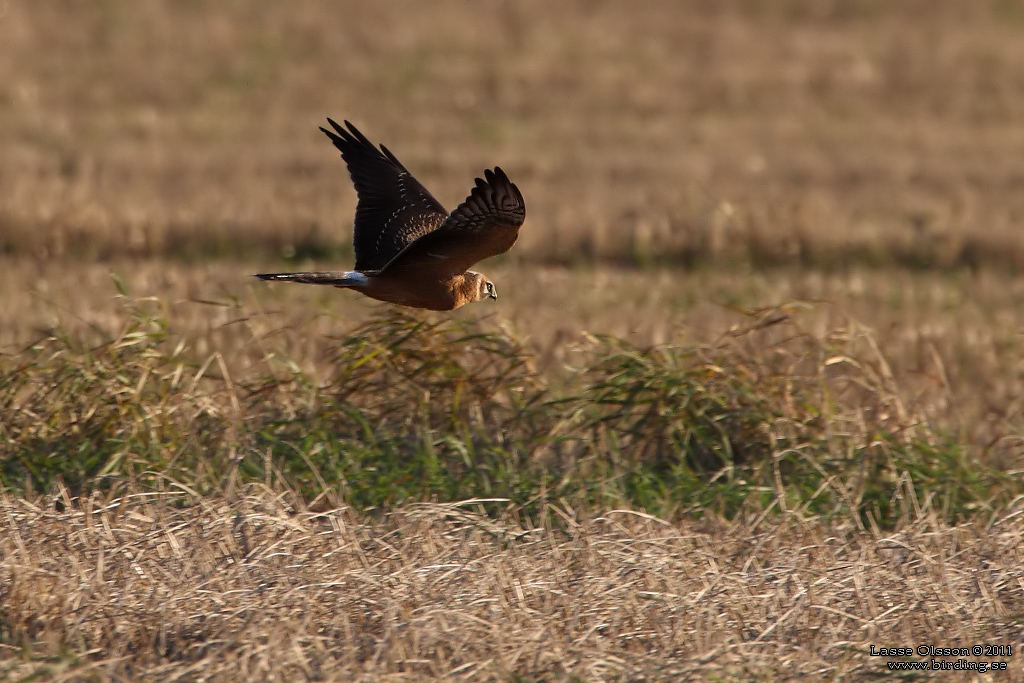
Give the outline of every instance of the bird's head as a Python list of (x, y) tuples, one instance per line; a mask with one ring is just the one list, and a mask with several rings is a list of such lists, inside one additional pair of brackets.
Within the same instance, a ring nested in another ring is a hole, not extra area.
[(474, 271), (467, 271), (466, 276), (473, 283), (476, 292), (476, 296), (475, 300), (479, 301), (488, 298), (496, 300), (497, 296), (496, 290), (494, 284), (481, 274)]

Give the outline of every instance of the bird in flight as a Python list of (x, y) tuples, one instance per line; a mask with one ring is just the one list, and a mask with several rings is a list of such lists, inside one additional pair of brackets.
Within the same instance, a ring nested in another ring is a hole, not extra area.
[(508, 251), (516, 241), (525, 217), (525, 205), (520, 191), (499, 167), (485, 171), (465, 201), (449, 214), (383, 144), (378, 148), (347, 120), (344, 128), (328, 117), (332, 130), (320, 127), (339, 151), (348, 168), (358, 197), (354, 225), (354, 271), (256, 274), (257, 279), (326, 285), (356, 290), (374, 299), (406, 306), (442, 311), (455, 309), (468, 303), (497, 296), (494, 284), (480, 273), (468, 269), (478, 261)]

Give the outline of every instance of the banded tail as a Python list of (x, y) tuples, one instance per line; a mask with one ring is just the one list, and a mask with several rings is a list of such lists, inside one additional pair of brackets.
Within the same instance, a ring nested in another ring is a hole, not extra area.
[(368, 283), (368, 277), (363, 273), (356, 271), (334, 271), (330, 272), (304, 272), (255, 274), (254, 277), (267, 281), (285, 281), (306, 284), (325, 285), (339, 287), (365, 287)]

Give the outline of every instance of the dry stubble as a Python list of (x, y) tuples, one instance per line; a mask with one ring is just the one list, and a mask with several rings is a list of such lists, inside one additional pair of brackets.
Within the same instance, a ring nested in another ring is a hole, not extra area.
[[(884, 660), (866, 655), (869, 646), (1015, 644), (1005, 681), (1020, 676), (1020, 615), (1024, 614), (1023, 526), (1019, 512), (996, 519), (991, 525), (944, 526), (927, 515), (886, 536), (789, 517), (769, 523), (668, 523), (624, 510), (597, 515), (550, 507), (559, 527), (535, 526), (513, 508), (495, 518), (473, 513), (474, 504), (415, 504), (381, 517), (357, 515), (347, 508), (310, 513), (286, 493), (256, 488), (239, 497), (193, 499), (189, 508), (155, 495), (83, 500), (81, 508), (53, 509), (53, 501), (3, 501), (0, 565), (13, 640), (3, 658), (19, 675), (49, 670), (53, 681), (98, 674), (101, 678), (164, 681), (182, 677), (212, 680), (684, 680), (687, 676), (720, 676), (723, 680), (875, 680), (886, 675)], [(29, 657), (19, 665), (7, 658), (27, 642)], [(89, 657), (62, 658), (66, 647)]]

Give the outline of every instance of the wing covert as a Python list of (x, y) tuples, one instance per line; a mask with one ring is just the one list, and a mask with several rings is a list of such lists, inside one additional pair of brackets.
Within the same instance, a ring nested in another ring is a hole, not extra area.
[(347, 129), (328, 118), (333, 131), (320, 127), (340, 152), (347, 166), (358, 196), (353, 235), (356, 270), (377, 270), (383, 267), (417, 238), (432, 231), (444, 222), (448, 215), (443, 206), (422, 186), (383, 144), (379, 149), (349, 122), (345, 121)]
[(525, 219), (525, 204), (521, 193), (500, 168), (495, 167), (493, 171), (485, 170), (484, 179), (477, 178), (475, 187), (465, 201), (436, 229), (417, 238), (383, 268), (388, 272), (406, 268), (425, 269), (431, 275), (446, 277), (462, 273), (479, 261), (508, 251), (517, 240), (520, 227)]

